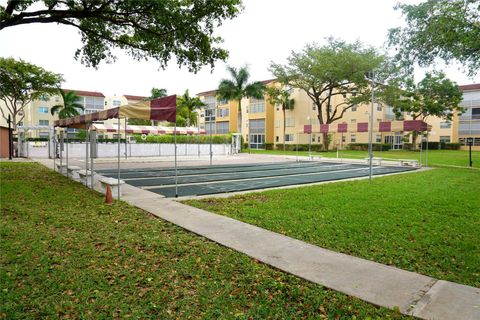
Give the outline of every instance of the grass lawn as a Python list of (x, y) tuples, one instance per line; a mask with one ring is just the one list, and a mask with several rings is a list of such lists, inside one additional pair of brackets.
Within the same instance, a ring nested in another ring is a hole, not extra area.
[(399, 319), (407, 318), (393, 311), (377, 307), (357, 299), (319, 286), (271, 268), (244, 255), (216, 244), (148, 214), (122, 202), (109, 206), (103, 204), (103, 199), (99, 194), (39, 165), (31, 163), (4, 163), (0, 164), (1, 193), (0, 250), (0, 318), (9, 319), (78, 318), (104, 319), (137, 318), (165, 319), (169, 318), (246, 319), (295, 319), (304, 318), (327, 319)]
[(291, 189), (275, 190), (220, 199), (186, 200), (188, 204), (240, 220), (326, 248), (442, 279), (480, 287), (480, 170), (449, 168), (439, 168), (428, 171), (378, 178), (372, 180), (348, 181)]
[[(429, 150), (428, 155), (428, 166), (461, 166), (467, 167), (469, 164), (469, 152), (465, 150)], [(420, 152), (414, 151), (393, 150), (391, 151), (374, 151), (374, 157), (379, 157), (387, 159), (415, 159), (420, 161)], [(345, 150), (339, 152), (339, 158), (343, 151), (343, 158), (364, 159), (368, 157), (368, 151), (357, 151)], [(472, 155), (473, 167), (480, 168), (480, 151), (472, 151)], [(285, 153), (280, 150), (251, 150), (250, 153), (256, 153), (282, 155)], [(318, 155), (329, 158), (334, 158), (338, 155), (336, 151), (331, 151), (327, 152), (311, 152), (314, 156)], [(309, 155), (308, 151), (301, 151), (297, 154), (305, 157)], [(295, 155), (298, 153), (294, 151), (286, 151), (287, 155)], [(425, 165), (425, 151), (422, 154), (422, 161)]]

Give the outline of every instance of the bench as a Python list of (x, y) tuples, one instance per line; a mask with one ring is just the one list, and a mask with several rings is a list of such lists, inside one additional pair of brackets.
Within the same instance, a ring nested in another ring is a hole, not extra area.
[[(79, 170), (78, 173), (81, 183), (88, 186), (88, 187), (92, 187), (91, 182), (91, 170), (86, 170), (82, 169), (84, 170)], [(98, 177), (94, 171), (93, 174), (94, 182), (93, 180), (94, 186), (98, 181)]]
[(123, 180), (117, 181), (119, 180), (115, 178), (105, 177), (100, 177), (98, 180), (100, 184), (100, 192), (105, 194), (106, 193), (107, 185), (110, 186), (113, 198), (117, 198), (119, 193), (120, 193), (120, 197), (122, 194), (121, 189), (121, 185), (125, 183)]
[(78, 172), (79, 172), (81, 168), (77, 166), (68, 166), (67, 171), (68, 172), (67, 176), (72, 178), (73, 179), (79, 179), (80, 177)]
[(402, 166), (408, 166), (415, 167), (419, 167), (419, 163), (418, 160), (408, 159), (399, 159), (401, 167)]
[[(381, 163), (383, 159), (379, 157), (372, 157), (372, 165), (381, 165)], [(363, 159), (365, 160), (367, 164), (369, 164), (370, 158), (368, 157)]]
[(61, 164), (57, 163), (56, 165), (57, 169), (58, 172), (62, 174), (66, 174), (67, 172), (67, 165), (65, 164)]

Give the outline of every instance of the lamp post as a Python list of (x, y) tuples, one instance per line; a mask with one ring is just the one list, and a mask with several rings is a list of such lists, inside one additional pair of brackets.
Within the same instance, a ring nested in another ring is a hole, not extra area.
[(369, 139), (369, 179), (371, 182), (373, 171), (373, 165), (372, 167), (373, 161), (373, 130), (373, 124), (374, 102), (374, 81), (375, 75), (373, 71), (369, 74), (371, 82), (371, 101), (370, 118)]
[(311, 158), (311, 150), (312, 134), (312, 130), (311, 117), (309, 116), (307, 116), (307, 119), (309, 123), (309, 129), (310, 127), (309, 133), (310, 131), (309, 136), (309, 158)]

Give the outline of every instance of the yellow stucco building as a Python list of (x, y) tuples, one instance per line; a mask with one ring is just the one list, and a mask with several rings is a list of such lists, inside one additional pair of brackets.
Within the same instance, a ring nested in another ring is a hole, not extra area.
[[(280, 145), (284, 143), (288, 145), (301, 144), (310, 144), (317, 145), (323, 143), (323, 136), (320, 132), (317, 107), (303, 90), (293, 89), (291, 95), (295, 102), (294, 109), (285, 111), (285, 118), (281, 107), (270, 104), (267, 96), (260, 100), (249, 98), (242, 99), (242, 117), (241, 131), (244, 141), (249, 143), (250, 148), (264, 149), (266, 144)], [(214, 134), (221, 134), (238, 132), (238, 101), (221, 101), (216, 98), (216, 91), (212, 90), (196, 94), (207, 106), (201, 109), (199, 113), (200, 127)], [(354, 106), (346, 111), (341, 119), (330, 124), (335, 127), (339, 122), (348, 124), (348, 131), (344, 133), (331, 133), (329, 148), (342, 148), (351, 143), (369, 143), (369, 132), (357, 132), (355, 124), (369, 122), (371, 106), (370, 103)], [(429, 117), (425, 120), (430, 126), (429, 141), (458, 142), (458, 118), (454, 117), (453, 121), (449, 121), (435, 117)], [(373, 132), (373, 143), (386, 143), (391, 144), (393, 149), (402, 149), (404, 142), (411, 142), (404, 132)], [(391, 121), (395, 119), (392, 107), (379, 103), (374, 103), (374, 128), (378, 128), (378, 123), (382, 121)], [(338, 105), (344, 97), (338, 95), (333, 98), (332, 105)], [(268, 86), (276, 86), (280, 85), (274, 80), (268, 80), (263, 82)], [(312, 134), (304, 133), (304, 125), (312, 125)], [(409, 120), (409, 116), (403, 115), (404, 119)], [(285, 121), (285, 135), (283, 133)]]

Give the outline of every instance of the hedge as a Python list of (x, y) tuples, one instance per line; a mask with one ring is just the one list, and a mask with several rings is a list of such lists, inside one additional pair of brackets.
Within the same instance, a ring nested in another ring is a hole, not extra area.
[[(232, 140), (231, 135), (203, 135), (199, 136), (177, 135), (176, 139), (177, 143), (183, 144), (184, 143), (189, 143), (198, 144), (196, 143), (205, 144), (209, 144), (211, 140), (213, 144), (223, 144), (225, 143), (230, 144)], [(162, 135), (158, 136), (154, 135), (147, 135), (145, 140), (143, 140), (140, 134), (136, 134), (132, 136), (134, 136), (136, 143), (174, 143), (174, 135)]]
[[(351, 143), (347, 145), (347, 149), (350, 150), (368, 151), (369, 149), (369, 144), (367, 143)], [(386, 144), (374, 143), (373, 145), (372, 143), (373, 151), (387, 151), (391, 149), (391, 144)]]
[[(308, 151), (310, 145), (310, 150), (316, 152), (324, 151), (323, 150), (323, 145), (321, 144), (310, 144), (312, 145), (306, 144), (286, 144), (285, 146), (285, 150), (290, 151), (297, 151), (297, 147), (298, 147), (298, 151)], [(276, 144), (275, 147), (276, 150), (283, 150), (283, 144)]]

